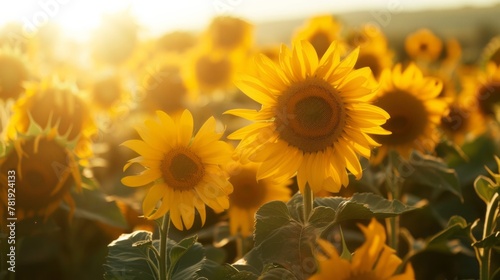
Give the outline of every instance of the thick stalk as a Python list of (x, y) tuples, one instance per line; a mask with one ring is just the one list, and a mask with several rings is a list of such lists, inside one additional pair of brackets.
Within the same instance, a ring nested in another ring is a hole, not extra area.
[[(499, 205), (498, 205), (500, 198), (498, 193), (495, 193), (493, 197), (490, 202), (487, 206), (483, 231), (483, 239), (487, 237), (493, 233), (494, 228), (495, 220), (498, 214), (499, 209)], [(479, 249), (480, 255), (480, 280), (490, 280), (490, 268), (491, 252), (491, 248), (485, 248)]]

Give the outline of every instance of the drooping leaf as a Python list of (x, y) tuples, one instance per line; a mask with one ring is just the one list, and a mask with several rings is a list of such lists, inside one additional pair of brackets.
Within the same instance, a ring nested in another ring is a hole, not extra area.
[(152, 247), (152, 233), (145, 231), (136, 231), (129, 234), (122, 234), (119, 238), (108, 245), (109, 251), (104, 268), (104, 279), (136, 279), (153, 280), (158, 279), (159, 275), (157, 274), (159, 261), (156, 256)]
[(388, 200), (381, 196), (371, 193), (355, 193), (352, 197), (348, 198), (342, 197), (335, 197), (319, 198), (315, 199), (315, 204), (333, 209), (335, 212), (335, 216), (333, 220), (334, 223), (339, 223), (347, 220), (358, 219), (369, 219), (373, 217), (380, 218), (384, 218), (396, 216), (409, 211), (415, 210), (415, 207), (403, 204), (400, 200)]
[[(410, 159), (407, 163), (406, 171), (401, 176), (407, 177), (407, 180), (411, 180), (420, 184), (434, 188), (438, 190), (442, 190), (449, 191), (460, 198), (462, 198), (461, 188), (456, 171), (448, 166), (445, 162), (440, 159), (430, 155), (424, 155), (417, 152), (413, 152)], [(405, 164), (401, 159), (398, 164)]]

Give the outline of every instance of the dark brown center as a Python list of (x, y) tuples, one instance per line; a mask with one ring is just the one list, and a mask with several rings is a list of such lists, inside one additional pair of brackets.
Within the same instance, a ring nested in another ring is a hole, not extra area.
[(170, 152), (166, 154), (164, 159), (161, 164), (162, 176), (166, 184), (176, 190), (184, 191), (193, 189), (202, 179), (205, 173), (203, 164), (198, 156), (188, 149), (183, 147), (179, 147), (170, 151)]
[(287, 89), (283, 93), (278, 99), (275, 123), (281, 138), (289, 144), (298, 148), (304, 152), (318, 152), (332, 145), (342, 132), (346, 121), (346, 114), (343, 102), (338, 91), (322, 79), (311, 78), (300, 83), (295, 84)]

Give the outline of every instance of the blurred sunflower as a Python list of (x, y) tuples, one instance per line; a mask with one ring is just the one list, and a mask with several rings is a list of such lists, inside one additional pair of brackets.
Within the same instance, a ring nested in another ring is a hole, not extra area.
[(476, 88), (475, 95), (476, 100), (480, 113), (487, 118), (496, 118), (500, 117), (498, 110), (500, 105), (500, 66), (492, 62), (490, 62), (486, 67), (486, 71), (482, 73), (477, 77), (478, 83)]
[(244, 66), (246, 62), (246, 58), (242, 53), (234, 52), (230, 54), (226, 53), (213, 52), (213, 50), (200, 47), (190, 53), (182, 69), (182, 76), (189, 91), (193, 99), (198, 98), (200, 94), (211, 94), (217, 91), (227, 91), (234, 88), (233, 82), (236, 74), (242, 66)]
[(397, 64), (392, 71), (388, 69), (383, 72), (380, 81), (380, 87), (377, 92), (377, 96), (372, 103), (388, 112), (391, 117), (382, 127), (392, 132), (390, 135), (375, 135), (374, 139), (382, 145), (379, 149), (377, 155), (374, 159), (375, 164), (380, 162), (391, 148), (398, 151), (403, 157), (408, 158), (414, 149), (424, 152), (434, 150), (436, 144), (439, 140), (439, 134), (436, 128), (440, 123), (442, 116), (446, 115), (448, 104), (441, 99), (437, 98), (441, 91), (442, 87), (441, 81), (430, 77), (424, 77), (422, 73), (415, 64), (410, 64), (403, 72), (401, 64)]
[(87, 103), (77, 94), (77, 90), (73, 84), (66, 82), (61, 82), (54, 78), (45, 80), (40, 83), (33, 83), (27, 86), (26, 95), (20, 98), (14, 105), (12, 118), (7, 129), (8, 136), (12, 139), (16, 138), (18, 133), (27, 133), (32, 121), (44, 129), (48, 127), (56, 131), (58, 135), (62, 135), (69, 141), (77, 141), (76, 152), (80, 158), (87, 158), (92, 155), (91, 146), (91, 137), (97, 133), (97, 128)]
[(346, 168), (359, 179), (363, 173), (357, 154), (369, 158), (371, 152), (370, 148), (379, 145), (367, 134), (384, 134), (391, 133), (379, 127), (390, 117), (385, 111), (368, 103), (375, 96), (367, 84), (371, 70), (367, 68), (353, 70), (358, 53), (358, 48), (341, 61), (339, 49), (334, 41), (319, 62), (314, 48), (308, 41), (302, 41), (295, 43), (291, 51), (283, 44), (280, 55), (280, 67), (261, 54), (255, 60), (260, 73), (259, 80), (251, 76), (245, 76), (236, 84), (249, 97), (262, 104), (261, 110), (237, 109), (225, 112), (257, 122), (236, 131), (229, 136), (230, 139), (242, 139), (237, 149), (244, 159), (250, 156), (251, 161), (262, 162), (257, 173), (257, 180), (269, 177), (280, 178), (290, 178), (296, 174), (299, 188), (303, 193), (307, 182), (315, 193), (322, 189), (333, 192), (338, 192), (342, 185), (346, 186), (349, 182)]
[[(70, 208), (70, 218), (75, 206), (70, 191), (74, 186), (77, 190), (81, 190), (81, 179), (80, 170), (76, 156), (72, 151), (71, 145), (53, 131), (47, 133), (39, 134), (8, 141), (8, 147), (5, 154), (0, 157), (0, 177), (3, 182), (7, 182), (7, 175), (9, 170), (15, 170), (16, 174), (16, 217), (20, 220), (33, 217), (42, 217), (46, 220), (59, 206), (63, 200)], [(0, 190), (2, 194), (0, 214), (5, 215), (3, 211), (7, 209), (7, 189), (5, 184), (0, 184)]]
[(95, 79), (89, 87), (87, 94), (88, 94), (89, 102), (95, 109), (105, 112), (111, 116), (115, 116), (123, 112), (123, 107), (131, 101), (130, 94), (125, 89), (124, 81), (117, 73), (107, 73)]
[(29, 73), (25, 59), (21, 53), (15, 49), (4, 47), (0, 49), (0, 99), (4, 100), (11, 99), (15, 100), (19, 98), (24, 89), (23, 87), (23, 83), (28, 80)]
[(165, 34), (158, 39), (156, 44), (156, 49), (161, 52), (168, 52), (183, 53), (188, 50), (192, 48), (196, 45), (198, 38), (193, 33), (185, 31), (176, 31), (170, 32)]
[(351, 260), (342, 259), (332, 244), (325, 240), (317, 240), (322, 252), (317, 255), (319, 265), (318, 272), (307, 279), (312, 280), (390, 280), (416, 279), (411, 264), (406, 264), (405, 271), (401, 274), (396, 274), (398, 266), (402, 264), (402, 260), (397, 256), (395, 251), (386, 244), (386, 235), (383, 226), (374, 219), (372, 219), (368, 226), (360, 225), (359, 226), (365, 236), (365, 241), (354, 253)]
[(163, 55), (152, 59), (145, 68), (145, 71), (141, 71), (138, 80), (141, 89), (142, 89), (143, 98), (138, 105), (142, 109), (148, 112), (154, 112), (157, 110), (161, 110), (171, 114), (179, 112), (186, 108), (186, 99), (188, 95), (188, 90), (181, 75), (181, 69), (182, 61), (181, 57), (172, 55)]
[(413, 33), (407, 35), (405, 42), (405, 49), (407, 53), (411, 58), (415, 60), (419, 60), (434, 61), (440, 56), (443, 46), (441, 39), (436, 36), (433, 32), (428, 29), (420, 29)]
[(323, 56), (333, 41), (336, 41), (342, 57), (347, 50), (347, 46), (341, 39), (340, 33), (342, 26), (332, 15), (323, 15), (321, 16), (316, 16), (309, 19), (304, 26), (299, 29), (293, 37), (293, 42), (298, 41), (305, 40), (310, 42), (316, 51), (319, 58)]
[(480, 59), (481, 65), (486, 65), (491, 62), (495, 63), (497, 66), (500, 65), (500, 36), (495, 36), (497, 37), (492, 38), (488, 44), (486, 46), (483, 51)]
[(134, 50), (138, 42), (138, 28), (135, 20), (129, 12), (122, 12), (104, 16), (98, 28), (93, 35), (91, 43), (92, 54), (98, 62), (103, 62), (113, 64), (120, 64), (130, 57)]
[(378, 79), (383, 70), (392, 66), (393, 53), (388, 48), (387, 40), (382, 32), (377, 28), (371, 25), (365, 25), (360, 30), (351, 32), (347, 38), (347, 43), (353, 48), (360, 46), (360, 52), (356, 63), (354, 67), (356, 70), (364, 67), (369, 67), (372, 71), (374, 78)]
[(485, 127), (484, 120), (477, 111), (477, 107), (471, 106), (467, 99), (459, 98), (449, 106), (449, 113), (441, 118), (441, 126), (440, 126), (449, 139), (460, 146), (467, 140), (471, 140), (485, 131)]
[(229, 180), (232, 184), (235, 190), (229, 196), (230, 207), (228, 211), (229, 217), (230, 231), (231, 235), (235, 235), (239, 233), (244, 237), (250, 236), (253, 232), (254, 216), (260, 206), (271, 201), (278, 200), (286, 202), (291, 197), (291, 191), (287, 186), (291, 184), (291, 180), (280, 181), (276, 181), (270, 178), (266, 178), (261, 180), (256, 179), (258, 164), (252, 163), (248, 163), (244, 165), (238, 163), (238, 167), (233, 167), (233, 171), (229, 172), (231, 176)]
[[(234, 189), (219, 164), (227, 164), (231, 160), (232, 149), (230, 145), (219, 140), (223, 133), (215, 133), (216, 120), (212, 117), (205, 122), (196, 135), (192, 139), (193, 125), (193, 118), (190, 112), (185, 110), (178, 121), (174, 121), (170, 116), (161, 111), (157, 111), (158, 120), (148, 119), (143, 127), (136, 127), (137, 131), (143, 140), (129, 140), (121, 144), (140, 154), (138, 158), (131, 159), (124, 169), (128, 168), (132, 163), (138, 163), (147, 168), (140, 175), (122, 177), (122, 184), (132, 187), (152, 185), (149, 190), (143, 202), (143, 215), (149, 219), (157, 219), (169, 212), (171, 221), (178, 230), (189, 229), (193, 226), (195, 218), (195, 208), (200, 215), (202, 224), (206, 221), (206, 205), (218, 212), (225, 210), (230, 206), (228, 196)], [(160, 200), (162, 205), (156, 207)]]
[(253, 26), (245, 20), (238, 18), (227, 16), (220, 16), (213, 18), (205, 33), (203, 40), (208, 43), (210, 50), (226, 52), (237, 51), (244, 51), (249, 50), (253, 42)]

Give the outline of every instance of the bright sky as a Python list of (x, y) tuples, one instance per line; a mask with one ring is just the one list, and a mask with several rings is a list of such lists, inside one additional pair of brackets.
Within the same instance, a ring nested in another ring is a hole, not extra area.
[(154, 33), (177, 29), (201, 29), (209, 22), (212, 17), (223, 14), (239, 16), (254, 22), (269, 20), (276, 20), (293, 17), (305, 17), (320, 13), (329, 13), (336, 14), (352, 11), (381, 11), (397, 7), (404, 11), (458, 7), (466, 5), (471, 6), (485, 6), (500, 2), (499, 0), (423, 0), (419, 1), (401, 0), (356, 0), (342, 1), (320, 0), (184, 0), (63, 0), (25, 0), (21, 1), (0, 1), (0, 26), (7, 22), (16, 21), (20, 22), (28, 29), (34, 29), (52, 20), (62, 26), (66, 34), (75, 37), (87, 37), (90, 31), (97, 27), (103, 14), (129, 9), (137, 19), (140, 25)]

